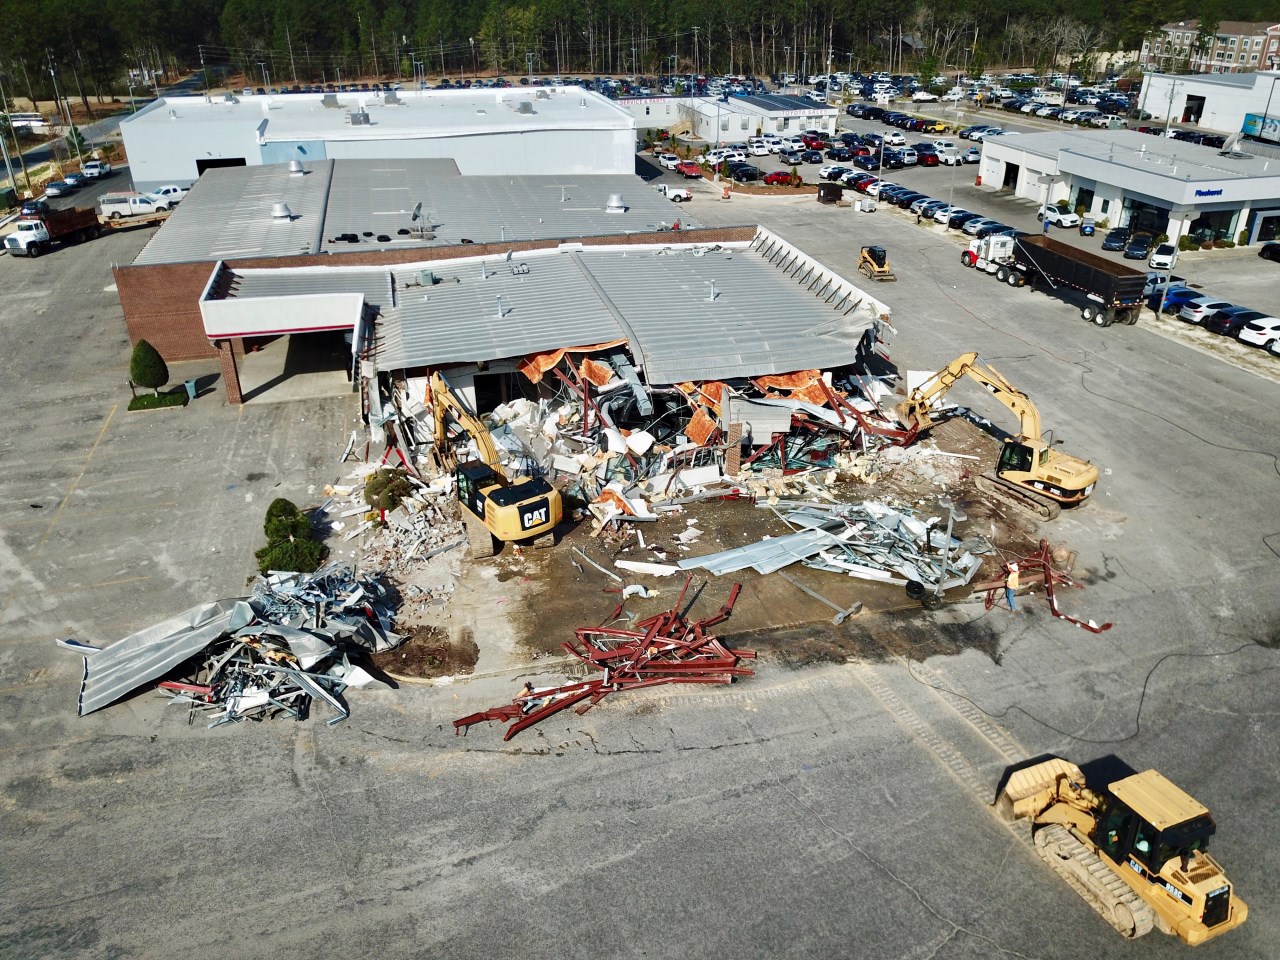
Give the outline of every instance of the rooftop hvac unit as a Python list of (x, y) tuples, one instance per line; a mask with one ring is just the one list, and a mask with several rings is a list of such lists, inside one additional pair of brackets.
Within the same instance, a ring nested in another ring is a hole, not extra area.
[(524, 115), (532, 115), (535, 113), (532, 101), (524, 100), (525, 101), (520, 101), (516, 109), (516, 113)]
[(353, 126), (362, 126), (371, 124), (369, 114), (364, 110), (354, 110), (349, 115), (349, 123)]
[(621, 194), (610, 194), (607, 203), (606, 212), (613, 213), (621, 213), (626, 212), (627, 208)]
[(272, 204), (271, 213), (273, 220), (280, 221), (291, 221), (294, 215), (286, 202), (276, 202)]
[(297, 159), (293, 159), (289, 161), (289, 175), (296, 176), (304, 175), (306, 172), (301, 161)]
[(339, 106), (338, 99), (336, 94), (327, 93), (322, 96), (321, 104), (323, 108), (330, 109), (337, 109)]

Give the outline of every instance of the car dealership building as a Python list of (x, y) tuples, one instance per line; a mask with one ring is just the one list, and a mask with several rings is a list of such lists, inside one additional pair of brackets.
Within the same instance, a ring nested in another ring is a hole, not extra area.
[(979, 172), (982, 185), (1011, 190), (1018, 196), (1048, 204), (1064, 199), (1074, 208), (1083, 206), (1087, 215), (1099, 220), (1106, 218), (1112, 227), (1127, 226), (1156, 234), (1168, 234), (1172, 241), (1187, 234), (1197, 239), (1227, 239), (1238, 241), (1242, 232), (1249, 243), (1275, 239), (1280, 232), (1280, 159), (1235, 151), (1223, 151), (1196, 144), (1126, 130), (1090, 131), (1074, 129), (985, 139)]

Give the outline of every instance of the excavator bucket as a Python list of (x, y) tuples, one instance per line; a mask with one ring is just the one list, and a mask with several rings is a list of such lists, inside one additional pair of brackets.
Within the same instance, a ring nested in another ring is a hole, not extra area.
[(1002, 818), (1008, 821), (1035, 817), (1049, 807), (1059, 794), (1058, 785), (1063, 779), (1080, 784), (1084, 784), (1084, 776), (1079, 767), (1061, 758), (1054, 757), (1011, 773), (996, 802), (996, 810)]

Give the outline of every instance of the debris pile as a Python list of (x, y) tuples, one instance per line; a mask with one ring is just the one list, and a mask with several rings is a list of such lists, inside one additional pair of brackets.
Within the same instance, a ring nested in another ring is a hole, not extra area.
[(192, 719), (197, 711), (211, 715), (210, 727), (242, 720), (282, 716), (306, 719), (313, 699), (325, 701), (336, 713), (329, 725), (347, 718), (350, 713), (341, 695), (344, 690), (381, 684), (368, 671), (351, 663), (350, 654), (390, 650), (402, 639), (390, 630), (392, 596), (377, 579), (357, 577), (349, 567), (333, 564), (313, 573), (273, 573), (255, 580), (250, 598), (225, 599), (199, 605), (101, 649), (72, 639), (56, 641), (59, 646), (84, 656), (84, 671), (78, 701), (78, 715), (91, 713), (152, 682), (171, 695), (171, 703), (187, 705)]
[(773, 573), (797, 562), (818, 569), (882, 583), (905, 585), (915, 583), (941, 591), (970, 582), (982, 563), (978, 555), (991, 551), (984, 540), (962, 541), (951, 535), (950, 527), (943, 517), (920, 518), (910, 511), (898, 510), (878, 502), (820, 504), (808, 502), (757, 503), (758, 507), (790, 511), (780, 515), (796, 532), (718, 553), (683, 559), (676, 564), (681, 570), (702, 569), (719, 576), (750, 568), (761, 574)]
[(529, 682), (511, 704), (495, 707), (454, 720), (455, 734), (486, 719), (510, 722), (503, 740), (510, 740), (520, 732), (565, 709), (576, 706), (575, 713), (582, 715), (611, 693), (673, 683), (731, 684), (738, 677), (752, 676), (754, 672), (739, 665), (741, 660), (755, 658), (755, 651), (728, 647), (707, 630), (729, 618), (741, 588), (735, 583), (724, 606), (710, 617), (691, 623), (679, 612), (692, 578), (688, 579), (673, 609), (638, 622), (635, 630), (620, 630), (609, 627), (586, 627), (575, 630), (576, 642), (565, 642), (564, 648), (590, 668), (603, 672), (601, 677), (555, 687), (535, 688)]
[[(874, 367), (890, 370), (879, 347), (887, 324), (877, 320), (861, 337), (856, 365), (831, 371), (813, 369), (734, 380), (689, 382), (664, 386), (644, 383), (623, 343), (599, 344), (526, 356), (517, 366), (535, 399), (520, 397), (504, 403), (482, 417), (507, 477), (543, 476), (581, 504), (597, 528), (652, 521), (664, 512), (696, 500), (723, 497), (754, 497), (769, 491), (769, 481), (825, 471), (872, 473), (857, 461), (883, 448), (911, 444), (917, 437), (881, 405), (891, 394), (892, 375), (867, 372)], [(434, 451), (438, 400), (426, 378), (400, 379), (388, 396), (377, 398), (386, 435), (401, 458), (423, 464), (450, 462), (452, 451)], [(459, 462), (480, 455), (474, 439), (464, 439), (457, 457)]]

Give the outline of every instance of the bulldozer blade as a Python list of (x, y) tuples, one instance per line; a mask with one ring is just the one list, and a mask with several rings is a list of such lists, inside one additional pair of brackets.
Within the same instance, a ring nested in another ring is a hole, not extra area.
[(1059, 781), (1063, 778), (1081, 784), (1085, 783), (1083, 773), (1077, 765), (1060, 758), (1054, 757), (1011, 773), (996, 802), (996, 811), (1006, 822), (1035, 816), (1047, 808), (1056, 795)]

